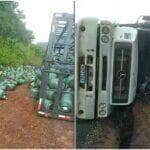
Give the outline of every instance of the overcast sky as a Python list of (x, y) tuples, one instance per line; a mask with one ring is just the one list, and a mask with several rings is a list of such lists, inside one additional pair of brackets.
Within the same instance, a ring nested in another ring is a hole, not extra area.
[[(107, 19), (120, 23), (135, 23), (139, 15), (150, 15), (150, 0), (76, 0), (76, 20), (83, 17), (89, 17), (87, 16), (93, 17), (91, 16), (96, 17), (102, 20), (103, 19)], [(36, 38), (34, 42), (47, 42), (50, 30), (50, 27), (53, 13), (56, 12), (67, 12), (72, 13), (73, 11), (73, 0), (17, 0), (15, 1), (19, 1), (20, 9), (23, 10), (26, 17), (25, 21), (26, 23), (27, 28), (31, 29), (34, 33)]]

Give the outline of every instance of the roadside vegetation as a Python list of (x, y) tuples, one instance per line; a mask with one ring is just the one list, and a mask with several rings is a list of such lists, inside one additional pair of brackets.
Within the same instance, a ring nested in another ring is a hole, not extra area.
[(24, 21), (25, 17), (23, 13), (23, 12), (18, 9), (18, 2), (10, 1), (0, 1), (0, 64), (4, 66), (14, 66), (27, 65), (31, 65), (40, 66), (43, 61), (43, 49), (39, 46), (35, 44), (31, 44), (34, 38), (33, 32), (27, 29)]

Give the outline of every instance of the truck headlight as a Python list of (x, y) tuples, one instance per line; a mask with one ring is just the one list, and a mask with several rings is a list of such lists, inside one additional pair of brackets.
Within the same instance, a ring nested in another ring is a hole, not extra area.
[(108, 43), (109, 41), (109, 37), (107, 35), (103, 35), (101, 38), (101, 41), (104, 43)]
[(103, 27), (102, 28), (102, 33), (104, 34), (108, 34), (110, 31), (109, 27), (105, 26)]

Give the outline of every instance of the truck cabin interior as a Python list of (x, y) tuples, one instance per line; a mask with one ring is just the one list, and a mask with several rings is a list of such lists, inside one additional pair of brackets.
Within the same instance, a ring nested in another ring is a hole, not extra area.
[(139, 57), (138, 64), (138, 88), (142, 85), (140, 84), (146, 83), (144, 82), (150, 81), (150, 30), (145, 30), (139, 29), (138, 32), (138, 45), (139, 55), (138, 59)]

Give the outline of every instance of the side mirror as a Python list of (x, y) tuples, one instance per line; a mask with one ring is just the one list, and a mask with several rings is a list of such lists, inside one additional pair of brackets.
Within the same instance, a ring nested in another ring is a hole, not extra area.
[(146, 21), (150, 21), (150, 16), (142, 16), (142, 19)]
[[(141, 27), (146, 29), (150, 29), (150, 16), (146, 16), (140, 15), (142, 16), (139, 16), (136, 23), (139, 28), (141, 28)], [(139, 22), (139, 20), (140, 20), (140, 21)]]

